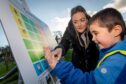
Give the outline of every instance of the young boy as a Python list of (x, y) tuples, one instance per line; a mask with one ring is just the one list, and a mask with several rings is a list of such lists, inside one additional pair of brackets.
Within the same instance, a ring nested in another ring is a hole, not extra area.
[(106, 8), (95, 14), (91, 19), (89, 24), (90, 30), (90, 31), (93, 36), (92, 40), (99, 46), (100, 52), (100, 57), (99, 62), (96, 69), (95, 70), (90, 72), (91, 73), (85, 72), (83, 73), (82, 71), (76, 68), (75, 69), (71, 62), (58, 61), (57, 58), (57, 56), (51, 56), (50, 50), (46, 49), (45, 52), (46, 58), (50, 66), (53, 70), (52, 69), (53, 74), (54, 74), (60, 79), (62, 84), (102, 84), (116, 84), (114, 83), (121, 84), (126, 84), (126, 44), (126, 39), (124, 38), (126, 30), (125, 24), (123, 19), (120, 13), (116, 9), (110, 8)]

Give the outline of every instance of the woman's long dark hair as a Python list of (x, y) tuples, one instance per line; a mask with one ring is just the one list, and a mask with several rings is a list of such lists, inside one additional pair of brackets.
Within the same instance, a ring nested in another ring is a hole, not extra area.
[(91, 17), (87, 14), (86, 10), (81, 6), (79, 5), (77, 6), (73, 8), (72, 7), (71, 14), (71, 18), (75, 13), (79, 12), (83, 12), (85, 15), (87, 20), (91, 19), (89, 18)]

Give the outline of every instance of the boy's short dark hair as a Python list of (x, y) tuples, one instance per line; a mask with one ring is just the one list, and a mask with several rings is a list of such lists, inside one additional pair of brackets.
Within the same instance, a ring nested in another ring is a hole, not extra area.
[(126, 29), (125, 23), (122, 16), (120, 12), (113, 8), (108, 8), (104, 9), (95, 14), (90, 20), (89, 23), (89, 27), (93, 22), (98, 21), (99, 25), (102, 27), (107, 27), (110, 32), (115, 25), (120, 25), (122, 29), (122, 31), (120, 35), (122, 40), (123, 38), (124, 40), (124, 36), (126, 31), (125, 27)]

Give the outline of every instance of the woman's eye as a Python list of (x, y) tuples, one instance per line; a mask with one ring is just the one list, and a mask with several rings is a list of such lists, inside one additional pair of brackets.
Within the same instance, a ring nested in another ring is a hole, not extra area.
[(75, 24), (78, 22), (73, 22)]
[(85, 19), (80, 20), (84, 22), (87, 20)]

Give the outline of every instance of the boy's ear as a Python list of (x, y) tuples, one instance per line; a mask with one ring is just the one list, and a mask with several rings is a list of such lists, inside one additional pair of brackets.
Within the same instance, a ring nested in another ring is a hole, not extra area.
[(120, 35), (122, 31), (122, 29), (120, 25), (116, 25), (115, 27), (114, 25), (113, 32), (114, 36), (116, 37)]

